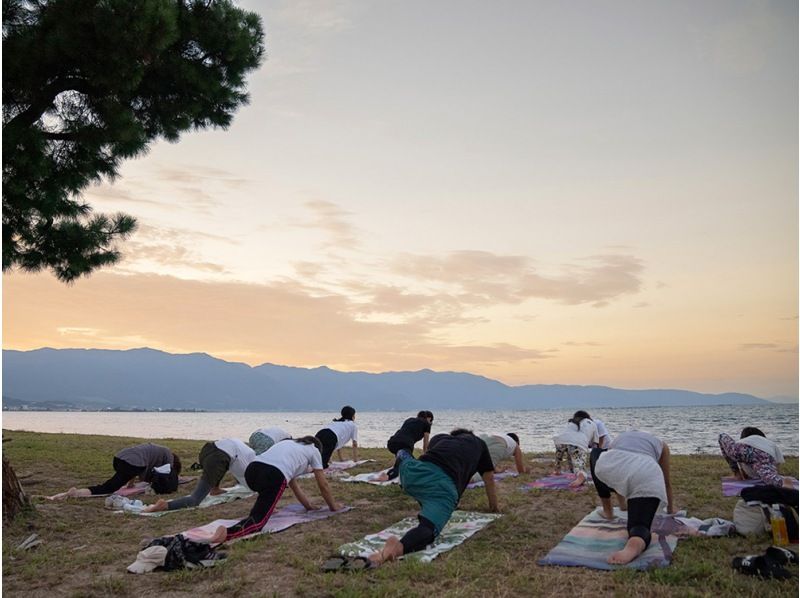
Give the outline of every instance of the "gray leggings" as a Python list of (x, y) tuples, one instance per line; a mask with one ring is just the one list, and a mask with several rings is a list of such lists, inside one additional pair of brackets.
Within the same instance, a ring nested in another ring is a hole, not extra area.
[(192, 494), (184, 497), (168, 501), (168, 510), (175, 510), (185, 508), (198, 506), (202, 501), (210, 492), (212, 488), (210, 484), (206, 481), (205, 477), (201, 477), (197, 484), (196, 488)]

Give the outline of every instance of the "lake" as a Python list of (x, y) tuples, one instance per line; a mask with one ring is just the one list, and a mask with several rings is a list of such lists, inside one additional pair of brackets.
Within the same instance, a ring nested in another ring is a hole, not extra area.
[[(254, 429), (271, 425), (281, 426), (294, 436), (313, 434), (339, 413), (332, 412), (221, 412), (193, 413), (123, 412), (8, 412), (3, 412), (3, 428), (8, 430), (129, 436), (152, 438), (180, 438), (213, 440), (225, 437), (236, 437), (246, 440)], [(737, 438), (741, 429), (748, 425), (759, 427), (767, 436), (776, 441), (787, 455), (798, 455), (798, 405), (769, 405), (625, 408), (594, 409), (590, 414), (604, 421), (612, 435), (630, 429), (640, 429), (654, 433), (667, 442), (674, 454), (718, 454), (717, 435), (724, 431)], [(561, 429), (573, 410), (477, 411), (448, 410), (435, 412), (433, 433), (446, 432), (456, 427), (464, 427), (479, 432), (517, 432), (525, 452), (553, 451), (552, 436)], [(366, 447), (381, 447), (411, 413), (359, 411), (355, 419), (359, 429), (359, 444)]]

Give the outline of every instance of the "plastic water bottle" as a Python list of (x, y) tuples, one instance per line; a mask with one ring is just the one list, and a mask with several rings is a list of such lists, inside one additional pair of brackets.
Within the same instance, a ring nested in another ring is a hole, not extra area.
[(771, 524), (773, 540), (773, 544), (777, 546), (788, 546), (788, 535), (786, 521), (778, 505), (772, 505)]

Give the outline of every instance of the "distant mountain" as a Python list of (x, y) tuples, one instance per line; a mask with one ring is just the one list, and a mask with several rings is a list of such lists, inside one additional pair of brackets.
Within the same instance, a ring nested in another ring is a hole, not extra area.
[(254, 367), (245, 364), (228, 362), (200, 353), (177, 355), (147, 348), (120, 351), (88, 349), (44, 349), (30, 351), (3, 350), (3, 397), (13, 397), (14, 403), (49, 402), (66, 403), (88, 408), (198, 409), (213, 410), (318, 410), (337, 411), (341, 405), (351, 404), (362, 410), (473, 409), (518, 409), (709, 405), (720, 404), (759, 404), (768, 402), (751, 395), (735, 393), (705, 394), (681, 390), (624, 390), (601, 386), (545, 385), (509, 386), (482, 376), (465, 373), (430, 371), (371, 373), (337, 371), (324, 367), (310, 369), (267, 364)]

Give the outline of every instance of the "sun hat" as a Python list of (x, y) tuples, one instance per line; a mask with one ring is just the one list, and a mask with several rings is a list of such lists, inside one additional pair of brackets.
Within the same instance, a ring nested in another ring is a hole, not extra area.
[(151, 572), (157, 568), (164, 565), (168, 550), (166, 546), (151, 546), (139, 552), (135, 561), (127, 567), (127, 571), (131, 573), (139, 574)]

